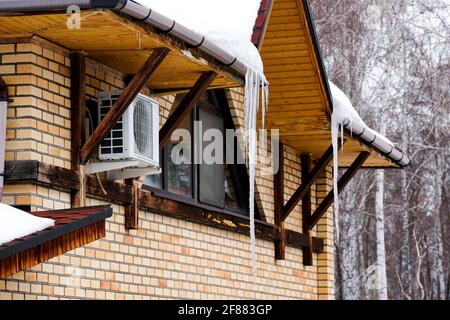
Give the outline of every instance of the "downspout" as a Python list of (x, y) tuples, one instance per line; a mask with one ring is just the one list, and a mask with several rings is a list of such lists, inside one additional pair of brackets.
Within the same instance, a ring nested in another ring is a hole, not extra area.
[(0, 75), (0, 200), (1, 202), (3, 191), (4, 179), (5, 157), (6, 135), (7, 108), (8, 98), (8, 93), (6, 84)]

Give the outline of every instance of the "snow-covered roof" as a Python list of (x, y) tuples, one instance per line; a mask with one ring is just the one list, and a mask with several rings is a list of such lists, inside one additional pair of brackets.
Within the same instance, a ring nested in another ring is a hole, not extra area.
[[(105, 219), (112, 217), (112, 208), (108, 206), (101, 206), (50, 211), (44, 211), (36, 212), (31, 215), (5, 205), (0, 205), (0, 234), (5, 242), (5, 234), (10, 235), (4, 244), (0, 243), (0, 279), (4, 278), (43, 262), (96, 240), (105, 236)], [(33, 227), (27, 230), (28, 234), (18, 238), (18, 232), (24, 225)], [(20, 263), (11, 263), (11, 261), (20, 261)], [(37, 231), (29, 233), (32, 229)]]
[(225, 51), (233, 55), (239, 60), (256, 71), (263, 73), (263, 64), (257, 49), (251, 41), (254, 25), (258, 12), (261, 0), (228, 0), (225, 2), (221, 0), (135, 0), (139, 3), (168, 17), (190, 29), (203, 35)]
[(40, 218), (5, 204), (0, 204), (0, 245), (31, 234), (45, 229), (55, 224), (55, 220), (44, 218)]

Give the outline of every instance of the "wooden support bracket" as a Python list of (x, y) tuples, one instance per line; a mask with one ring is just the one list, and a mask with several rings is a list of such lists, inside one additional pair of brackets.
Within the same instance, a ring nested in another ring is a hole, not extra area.
[[(357, 172), (362, 166), (369, 157), (371, 152), (361, 152), (352, 164), (346, 171), (343, 176), (339, 179), (338, 184), (338, 193), (340, 194), (344, 189)], [(315, 226), (334, 201), (334, 190), (331, 190), (324, 200), (321, 203), (315, 211), (310, 220), (309, 225), (312, 230)]]
[[(316, 180), (330, 162), (333, 156), (333, 148), (334, 147), (330, 146), (315, 166), (311, 171), (306, 179), (302, 180), (302, 183), (289, 200), (286, 204), (283, 209), (282, 221), (286, 220), (286, 219), (295, 207), (304, 197), (307, 192), (309, 192), (311, 187)], [(341, 143), (339, 143), (339, 148), (341, 147)]]
[(125, 229), (138, 229), (139, 221), (139, 181), (135, 179), (126, 179), (125, 184), (131, 187), (132, 191), (132, 203), (126, 206), (125, 207)]
[[(312, 247), (312, 242), (311, 229), (309, 223), (311, 216), (312, 212), (311, 203), (311, 189), (309, 188), (302, 199), (302, 204), (301, 208), (302, 212), (302, 223), (303, 233), (306, 235), (310, 245)], [(302, 182), (309, 178), (308, 177), (311, 171), (312, 165), (312, 159), (310, 153), (303, 153), (301, 156), (301, 168)], [(313, 266), (313, 259), (312, 250), (310, 246), (303, 248), (303, 264), (306, 266)]]
[(279, 165), (278, 164), (279, 169), (274, 178), (274, 202), (275, 224), (280, 230), (280, 239), (274, 240), (275, 252), (275, 259), (280, 260), (285, 260), (285, 252), (286, 240), (285, 236), (284, 224), (282, 220), (283, 207), (284, 203), (284, 146), (280, 141), (279, 153), (278, 157)]
[(81, 149), (81, 159), (82, 165), (86, 163), (105, 138), (110, 132), (120, 118), (151, 77), (164, 60), (169, 53), (169, 48), (158, 48), (153, 50), (153, 52), (142, 67), (136, 74), (127, 86), (118, 99), (94, 131), (91, 136)]
[(78, 173), (80, 184), (79, 189), (71, 192), (71, 207), (75, 208), (86, 207), (86, 185), (84, 177), (84, 167), (81, 162), (81, 148), (84, 142), (86, 108), (86, 57), (81, 53), (73, 53), (71, 56), (71, 140), (72, 162), (71, 166), (72, 170)]
[(201, 97), (204, 95), (210, 85), (216, 77), (217, 75), (214, 71), (209, 71), (203, 73), (194, 85), (190, 90), (185, 96), (178, 106), (172, 113), (163, 126), (160, 131), (160, 141), (159, 146), (161, 151), (170, 139), (170, 137), (173, 132), (180, 124), (183, 120), (192, 110)]

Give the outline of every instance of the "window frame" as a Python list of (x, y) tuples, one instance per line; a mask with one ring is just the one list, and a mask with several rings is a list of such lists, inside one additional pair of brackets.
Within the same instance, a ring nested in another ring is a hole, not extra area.
[[(245, 209), (237, 209), (226, 207), (225, 202), (223, 208), (200, 202), (199, 199), (199, 168), (200, 164), (191, 164), (192, 179), (191, 180), (191, 197), (177, 194), (168, 191), (168, 176), (165, 172), (167, 165), (167, 149), (164, 147), (162, 154), (162, 161), (161, 165), (162, 173), (161, 189), (148, 185), (142, 185), (142, 189), (152, 192), (154, 196), (186, 204), (207, 210), (235, 215), (249, 219), (249, 212), (248, 197), (244, 196), (249, 192), (245, 182), (248, 181), (248, 173), (245, 164), (223, 165), (228, 167), (237, 198), (239, 206), (244, 205)], [(231, 129), (235, 129), (234, 122), (223, 90), (218, 90), (213, 90), (208, 93), (213, 98), (216, 105), (220, 110), (224, 125), (224, 130)], [(191, 138), (192, 147), (195, 142), (192, 133), (194, 122), (199, 119), (199, 105), (198, 103), (190, 114)], [(265, 222), (262, 217), (257, 201), (255, 196), (255, 220), (261, 222)], [(194, 159), (195, 147), (191, 148), (191, 159)], [(234, 142), (235, 155), (238, 147)]]

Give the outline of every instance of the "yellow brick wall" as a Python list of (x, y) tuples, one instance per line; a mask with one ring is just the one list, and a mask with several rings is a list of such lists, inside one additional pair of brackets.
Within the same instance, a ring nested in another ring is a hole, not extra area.
[(37, 160), (61, 167), (70, 168), (70, 135), (70, 61), (67, 53), (59, 49), (48, 49), (37, 42), (0, 45), (1, 67), (0, 74), (8, 85), (10, 94), (15, 101), (9, 103), (7, 129), (6, 160)]
[[(302, 262), (302, 250), (287, 246), (285, 261), (274, 261), (274, 243), (257, 239), (257, 254), (258, 279), (255, 285), (251, 274), (250, 241), (248, 236), (166, 216), (156, 212), (139, 212), (140, 229), (128, 231), (124, 229), (124, 207), (113, 204), (113, 217), (107, 220), (105, 238), (0, 281), (0, 299), (149, 299), (172, 298), (203, 299), (308, 299), (333, 298), (333, 243), (327, 240), (327, 252), (314, 257), (314, 267), (305, 267)], [(0, 45), (0, 73), (8, 85), (14, 102), (8, 108), (7, 160), (37, 160), (70, 169), (70, 66), (69, 53), (34, 38), (33, 43)], [(10, 204), (32, 205), (33, 210), (61, 209), (70, 207), (70, 193), (30, 184), (5, 185), (3, 202)], [(124, 87), (124, 74), (88, 59), (87, 64), (87, 97), (95, 99), (99, 91), (119, 90)], [(300, 183), (300, 153), (285, 147), (286, 202)], [(269, 222), (273, 222), (273, 177), (258, 175), (257, 182), (261, 195), (261, 204)], [(235, 123), (243, 124), (242, 90), (236, 89), (227, 92)], [(330, 213), (318, 226), (317, 235), (332, 238), (332, 219)], [(285, 223), (288, 228), (301, 232), (301, 214), (297, 207)], [(168, 117), (174, 97), (160, 98), (162, 123)], [(317, 196), (321, 197), (330, 185), (329, 172), (317, 184)], [(88, 199), (88, 205), (103, 204), (98, 200)]]

